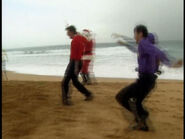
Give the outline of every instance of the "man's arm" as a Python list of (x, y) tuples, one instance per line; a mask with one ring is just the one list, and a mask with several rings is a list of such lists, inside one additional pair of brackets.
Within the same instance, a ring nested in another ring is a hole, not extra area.
[(139, 49), (140, 47), (140, 52), (144, 54), (153, 55), (155, 55), (157, 58), (159, 60), (164, 64), (169, 67), (170, 67), (172, 63), (171, 62), (168, 58), (166, 54), (167, 53), (165, 53), (162, 51), (157, 47), (152, 44), (143, 42), (142, 42), (138, 45), (140, 46)]
[(157, 53), (159, 58), (162, 63), (169, 67), (176, 68), (177, 68), (181, 67), (183, 62), (182, 61), (181, 59), (177, 60), (173, 57), (172, 57), (167, 53), (163, 51), (161, 51), (161, 50), (157, 48), (156, 51), (157, 49)]
[(118, 33), (113, 33), (111, 36), (114, 38), (121, 38), (127, 41), (134, 42), (136, 41), (133, 39), (133, 38), (125, 36), (126, 35), (116, 34)]
[[(118, 40), (117, 43), (123, 46), (128, 47), (126, 48), (133, 52), (136, 53), (138, 52), (136, 45), (137, 47), (137, 45), (134, 39), (126, 36), (124, 35), (119, 34), (115, 33), (111, 35), (113, 38), (120, 38), (124, 40)], [(127, 41), (124, 41), (125, 40)]]
[(159, 60), (165, 65), (169, 67), (178, 67), (182, 66), (182, 60), (177, 60), (174, 58), (168, 55), (168, 53), (159, 49), (158, 47), (154, 46), (152, 46), (154, 45), (149, 43), (147, 44), (143, 44), (141, 41), (140, 46), (140, 51), (141, 53), (145, 53), (151, 55), (156, 55)]
[(124, 42), (120, 40), (118, 42), (119, 44), (124, 46), (131, 51), (135, 53), (139, 52), (138, 51), (136, 45), (135, 46), (132, 42), (132, 44), (130, 43)]

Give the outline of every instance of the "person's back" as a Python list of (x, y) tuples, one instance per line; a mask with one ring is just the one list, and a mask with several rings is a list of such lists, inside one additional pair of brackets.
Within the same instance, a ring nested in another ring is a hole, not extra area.
[(148, 34), (147, 38), (150, 43), (155, 44), (156, 42), (155, 35), (154, 37), (153, 33), (148, 33)]
[(143, 39), (139, 42), (138, 49), (138, 59), (139, 69), (138, 69), (140, 73), (152, 73), (152, 74), (156, 72), (158, 70), (158, 66), (156, 61), (158, 61), (158, 57), (157, 54), (158, 56), (157, 50), (158, 48), (154, 45), (147, 39)]
[(81, 60), (81, 58), (82, 58), (85, 47), (85, 46), (87, 43), (87, 42), (86, 38), (80, 35), (75, 35), (71, 43), (71, 54), (70, 58), (71, 60), (76, 59), (77, 60)]

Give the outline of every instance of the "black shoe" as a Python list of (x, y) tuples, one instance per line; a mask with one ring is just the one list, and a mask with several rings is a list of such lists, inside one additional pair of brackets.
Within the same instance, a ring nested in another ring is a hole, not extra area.
[[(145, 111), (144, 110), (143, 116), (142, 114), (141, 119), (145, 121), (149, 116), (149, 112)], [(139, 122), (137, 118), (135, 118), (135, 121), (138, 123)]]
[(82, 82), (83, 86), (84, 85), (88, 82), (87, 81), (86, 77), (84, 73), (80, 73), (81, 76), (83, 81)]
[(72, 101), (71, 103), (70, 99), (63, 99), (62, 103), (63, 101), (63, 105), (70, 106), (68, 105), (72, 105)]
[(87, 83), (87, 85), (91, 85), (92, 84), (89, 74), (85, 74), (86, 79)]
[(92, 94), (91, 94), (87, 96), (86, 95), (85, 101), (90, 101), (94, 98)]
[(83, 84), (81, 85), (86, 85), (88, 83), (84, 81), (80, 82)]
[(86, 84), (89, 85), (93, 84), (92, 83), (89, 79)]
[(145, 131), (149, 131), (149, 128), (145, 122), (141, 122), (139, 123), (135, 123), (137, 124), (131, 127), (133, 131), (134, 130), (138, 130)]

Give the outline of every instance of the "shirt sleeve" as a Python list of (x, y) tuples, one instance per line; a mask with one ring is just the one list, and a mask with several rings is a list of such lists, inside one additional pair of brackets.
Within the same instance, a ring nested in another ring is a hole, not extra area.
[(167, 66), (171, 66), (172, 65), (172, 61), (170, 61), (170, 60), (166, 54), (162, 51), (160, 49), (156, 48), (156, 51), (157, 57), (161, 62)]
[(138, 52), (137, 45), (136, 43), (128, 41), (129, 42), (124, 42), (120, 40), (119, 43), (120, 44), (124, 46), (131, 51), (135, 53), (137, 53)]
[(132, 42), (127, 42), (125, 45), (127, 48), (128, 49), (133, 52), (135, 53), (139, 52), (138, 51), (136, 43)]
[(159, 48), (164, 54), (165, 52), (166, 57), (168, 58), (171, 63), (171, 65), (177, 62), (177, 59), (169, 54), (165, 49), (158, 45), (157, 48)]
[(150, 43), (145, 43), (141, 42), (139, 45), (141, 46), (139, 46), (140, 50), (140, 53), (145, 54), (156, 56), (162, 63), (169, 67), (173, 64), (172, 58), (171, 60), (168, 55), (163, 51), (161, 50), (157, 47)]

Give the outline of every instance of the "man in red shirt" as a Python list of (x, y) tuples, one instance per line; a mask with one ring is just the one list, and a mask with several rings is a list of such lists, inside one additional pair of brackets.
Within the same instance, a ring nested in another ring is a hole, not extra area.
[(86, 101), (91, 100), (92, 100), (93, 97), (91, 92), (84, 87), (79, 81), (78, 79), (78, 75), (81, 69), (82, 65), (81, 59), (83, 54), (84, 48), (87, 42), (86, 38), (85, 38), (82, 36), (77, 34), (76, 28), (73, 26), (69, 26), (66, 28), (67, 34), (72, 40), (71, 44), (70, 59), (69, 63), (65, 72), (64, 78), (62, 82), (62, 96), (63, 104), (65, 105), (69, 105), (71, 104), (70, 100), (69, 91), (69, 83), (71, 79), (73, 83), (73, 84), (81, 93), (85, 95), (86, 98), (85, 99)]
[(83, 65), (82, 63), (81, 75), (83, 80), (83, 84), (91, 84), (91, 82), (89, 74), (89, 67), (91, 60), (92, 62), (93, 54), (93, 50), (94, 42), (92, 38), (92, 36), (89, 30), (85, 29), (84, 29), (82, 33), (82, 37), (83, 35), (87, 40), (86, 46), (85, 46), (83, 55), (82, 59)]

